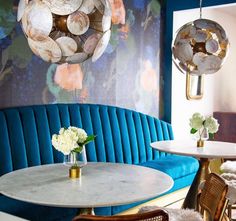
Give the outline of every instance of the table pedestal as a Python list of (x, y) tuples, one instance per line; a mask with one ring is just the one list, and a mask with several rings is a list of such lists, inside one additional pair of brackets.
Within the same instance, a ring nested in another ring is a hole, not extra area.
[(197, 173), (189, 190), (182, 206), (182, 208), (197, 209), (197, 203), (198, 187), (201, 182), (204, 181), (210, 172), (209, 167), (209, 163), (210, 163), (209, 159), (205, 158), (200, 158), (199, 161), (199, 168)]
[(77, 212), (77, 215), (95, 215), (94, 208), (79, 208)]

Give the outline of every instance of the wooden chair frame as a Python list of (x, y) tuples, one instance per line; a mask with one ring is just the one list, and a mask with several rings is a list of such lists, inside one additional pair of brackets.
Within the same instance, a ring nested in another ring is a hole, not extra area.
[(169, 217), (167, 212), (165, 210), (161, 209), (158, 209), (156, 210), (144, 213), (135, 214), (129, 215), (109, 216), (103, 216), (85, 215), (79, 215), (74, 218), (73, 221), (169, 221)]
[(209, 217), (204, 219), (205, 220), (220, 221), (224, 219), (225, 211), (228, 204), (228, 200), (226, 197), (228, 191), (228, 187), (224, 180), (218, 175), (214, 173), (210, 173), (212, 174), (209, 174), (202, 190), (198, 198), (198, 211), (204, 216)]

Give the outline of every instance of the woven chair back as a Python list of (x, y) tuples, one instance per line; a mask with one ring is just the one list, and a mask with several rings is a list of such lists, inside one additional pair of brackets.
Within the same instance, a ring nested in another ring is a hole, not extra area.
[(211, 173), (207, 178), (199, 200), (200, 212), (201, 214), (206, 215), (204, 212), (206, 212), (209, 217), (210, 215), (210, 220), (217, 221), (221, 221), (223, 217), (227, 203), (226, 195), (228, 190), (228, 187), (224, 180), (219, 176), (217, 174)]
[(75, 221), (169, 221), (169, 218), (167, 212), (162, 209), (158, 209), (153, 211), (144, 213), (128, 215), (112, 216), (101, 216), (85, 215), (81, 215), (77, 216), (72, 220)]

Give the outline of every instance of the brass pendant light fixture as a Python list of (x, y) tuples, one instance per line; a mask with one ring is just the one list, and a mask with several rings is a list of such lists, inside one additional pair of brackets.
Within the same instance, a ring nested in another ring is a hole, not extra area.
[(96, 61), (103, 53), (108, 45), (111, 33), (111, 9), (109, 0), (20, 0), (18, 8), (17, 20), (21, 22), (23, 30), (27, 38), (30, 47), (34, 53), (45, 61), (55, 63), (68, 63), (72, 64), (77, 63), (81, 63), (91, 57), (92, 57), (92, 61)]
[[(203, 82), (203, 76), (206, 74), (212, 74), (216, 72), (221, 68), (224, 61), (228, 52), (229, 44), (228, 38), (224, 29), (217, 22), (207, 19), (202, 19), (202, 0), (200, 0), (200, 18), (194, 21), (188, 23), (182, 26), (177, 32), (173, 41), (172, 47), (173, 61), (177, 67), (182, 73), (186, 73), (187, 85), (186, 91), (187, 99), (198, 99), (202, 97), (202, 96), (191, 97), (191, 95), (189, 95), (190, 85), (189, 85), (194, 78), (200, 83), (202, 88)], [(200, 95), (203, 92), (199, 92)], [(191, 76), (196, 76), (192, 78)], [(198, 87), (199, 90), (199, 84)]]

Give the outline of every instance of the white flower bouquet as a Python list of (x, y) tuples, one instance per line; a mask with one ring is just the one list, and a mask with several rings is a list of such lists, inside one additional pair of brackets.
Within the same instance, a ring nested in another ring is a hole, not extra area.
[(95, 136), (93, 135), (88, 136), (86, 132), (83, 129), (71, 126), (67, 128), (68, 129), (62, 128), (60, 129), (59, 134), (53, 134), (52, 139), (52, 144), (55, 148), (56, 149), (64, 154), (64, 162), (65, 164), (70, 166), (69, 173), (69, 177), (72, 178), (79, 178), (81, 175), (81, 168), (87, 164), (87, 160), (85, 148), (85, 145), (95, 139)]
[(190, 119), (190, 125), (191, 129), (190, 133), (192, 134), (196, 134), (198, 132), (199, 141), (200, 140), (202, 140), (203, 134), (206, 130), (211, 139), (215, 138), (214, 137), (214, 134), (218, 131), (219, 125), (218, 120), (211, 116), (207, 117), (202, 116), (200, 113), (194, 113)]
[(73, 152), (78, 153), (80, 153), (82, 150), (84, 145), (94, 140), (96, 136), (92, 135), (88, 136), (86, 132), (83, 129), (71, 126), (66, 129), (65, 128), (61, 128), (58, 135), (57, 134), (53, 134), (52, 139), (52, 144), (54, 147), (56, 149), (61, 152), (65, 155), (68, 155)]

